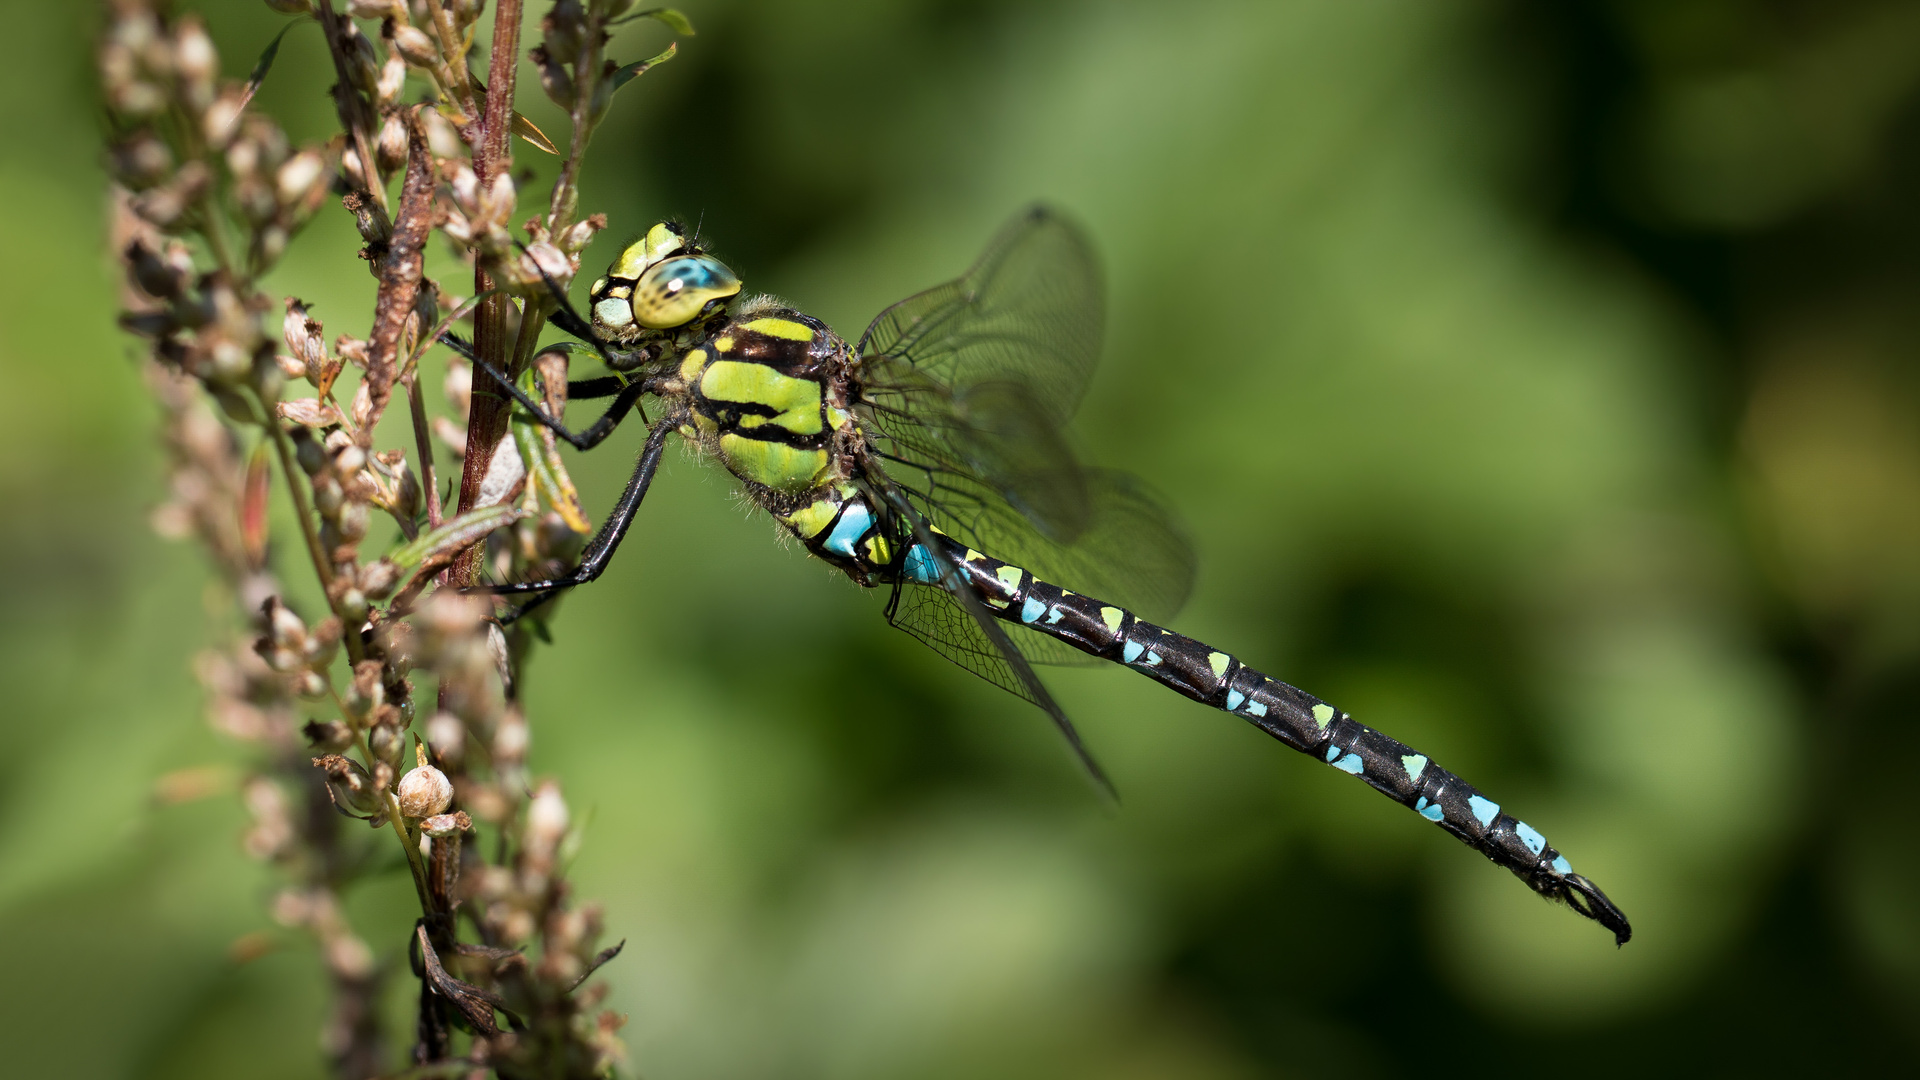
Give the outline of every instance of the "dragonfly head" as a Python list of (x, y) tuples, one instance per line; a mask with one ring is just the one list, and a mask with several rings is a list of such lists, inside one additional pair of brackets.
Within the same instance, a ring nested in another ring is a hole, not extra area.
[(603, 277), (595, 282), (590, 294), (595, 332), (614, 341), (629, 342), (653, 332), (678, 329), (722, 307), (742, 290), (742, 280), (726, 265), (703, 251), (687, 237), (685, 227), (677, 222), (662, 222), (651, 227), (646, 234), (623, 250)]

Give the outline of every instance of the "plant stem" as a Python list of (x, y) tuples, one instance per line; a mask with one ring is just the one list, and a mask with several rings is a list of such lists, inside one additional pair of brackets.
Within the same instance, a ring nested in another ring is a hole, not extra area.
[[(483, 190), (511, 166), (511, 121), (522, 13), (521, 0), (497, 0), (486, 100), (481, 136), (474, 149), (473, 167)], [(467, 443), (456, 513), (473, 509), (499, 440), (506, 434), (510, 412), (504, 387), (498, 395), (478, 393), (484, 374), (476, 368), (476, 383), (470, 413)], [(475, 315), (475, 351), (498, 366), (507, 359), (506, 328), (511, 299), (496, 293), (483, 302)], [(451, 587), (474, 585), (485, 546), (476, 543), (454, 561), (446, 579)], [(475, 294), (489, 293), (496, 285), (482, 266), (475, 266)], [(518, 374), (517, 368), (504, 365), (509, 378)]]
[(298, 468), (290, 438), (280, 424), (273, 410), (260, 398), (250, 393), (254, 403), (260, 407), (263, 427), (269, 432), (295, 506), (304, 539), (329, 606), (342, 621), (342, 641), (351, 662), (356, 664), (365, 659), (364, 646), (360, 637), (360, 628), (334, 606), (333, 586), (335, 578), (332, 567), (323, 550), (314, 521), (315, 513), (310, 499), (302, 483), (305, 474)]

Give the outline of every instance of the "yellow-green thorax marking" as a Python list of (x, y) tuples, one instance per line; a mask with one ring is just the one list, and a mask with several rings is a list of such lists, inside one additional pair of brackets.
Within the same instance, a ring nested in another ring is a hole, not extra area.
[(858, 435), (848, 423), (847, 401), (851, 348), (820, 321), (784, 308), (753, 309), (752, 305), (684, 355), (678, 367), (693, 421), (685, 433), (716, 454), (760, 503), (781, 519), (805, 508), (844, 477), (842, 442)]

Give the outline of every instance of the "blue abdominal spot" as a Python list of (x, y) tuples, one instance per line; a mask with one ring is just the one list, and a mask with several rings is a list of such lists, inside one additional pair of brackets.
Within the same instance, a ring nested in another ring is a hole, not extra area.
[(903, 564), (903, 573), (908, 580), (925, 585), (937, 585), (939, 581), (939, 574), (933, 557), (920, 544), (915, 544), (906, 553)]
[(872, 523), (871, 514), (863, 504), (856, 502), (847, 505), (823, 546), (830, 551), (850, 558), (854, 557), (854, 544), (870, 531)]

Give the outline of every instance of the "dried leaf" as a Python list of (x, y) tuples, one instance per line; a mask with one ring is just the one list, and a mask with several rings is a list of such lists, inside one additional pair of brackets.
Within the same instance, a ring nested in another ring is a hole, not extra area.
[(560, 151), (542, 131), (521, 113), (514, 111), (511, 117), (511, 131), (533, 146), (551, 155), (560, 156)]
[(262, 439), (250, 454), (243, 485), (239, 513), (242, 544), (249, 565), (257, 569), (265, 566), (268, 540), (268, 511), (271, 473), (268, 440)]
[(248, 78), (240, 104), (243, 109), (256, 93), (274, 64), (281, 42), (290, 30), (308, 20), (303, 17), (287, 24), (270, 42), (260, 55)]
[(601, 967), (614, 958), (623, 950), (626, 942), (624, 938), (618, 943), (600, 951), (589, 964), (584, 973), (569, 986), (567, 992), (570, 993), (577, 989)]
[(279, 402), (275, 409), (281, 417), (301, 426), (318, 429), (342, 424), (345, 418), (333, 404), (318, 398), (299, 398)]
[(458, 980), (445, 971), (429, 940), (425, 926), (416, 926), (416, 937), (424, 967), (425, 976), (435, 992), (453, 1004), (475, 1030), (488, 1036), (498, 1036), (499, 1028), (494, 1016), (495, 1009), (511, 1014), (504, 1006), (504, 1000), (497, 994)]

